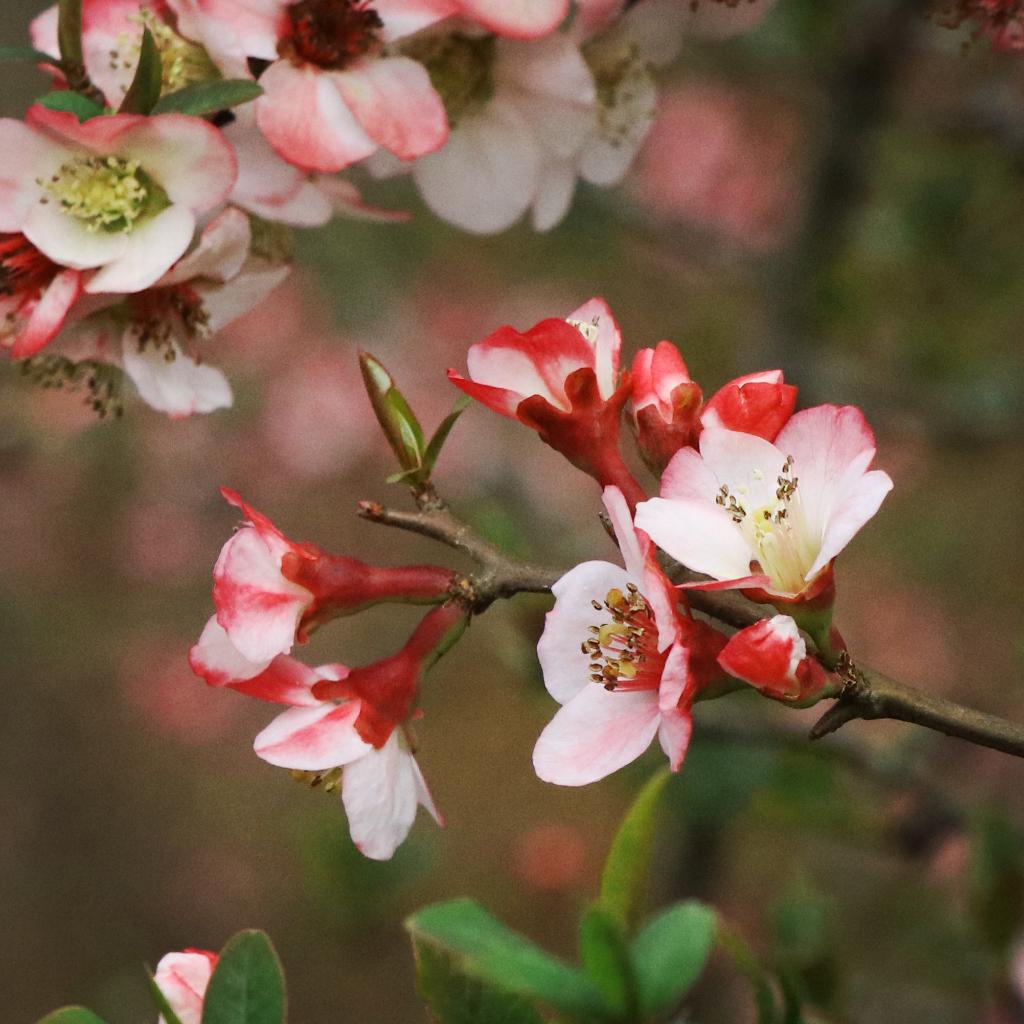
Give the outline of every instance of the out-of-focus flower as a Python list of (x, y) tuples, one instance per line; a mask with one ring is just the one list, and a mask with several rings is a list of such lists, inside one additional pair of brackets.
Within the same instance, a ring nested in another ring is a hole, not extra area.
[(33, 105), (24, 121), (0, 119), (0, 232), (22, 233), (39, 251), (56, 264), (78, 270), (96, 269), (84, 285), (87, 293), (135, 293), (152, 285), (183, 255), (193, 239), (199, 214), (212, 210), (225, 199), (236, 177), (235, 156), (216, 128), (200, 119), (173, 113), (148, 117), (127, 114), (95, 117), (81, 124), (75, 115)]
[(966, 23), (974, 26), (977, 35), (983, 35), (990, 39), (994, 48), (1004, 50), (1015, 50), (1024, 48), (1024, 4), (1019, 0), (935, 0), (935, 20), (946, 27), (957, 28)]
[(431, 85), (426, 69), (414, 60), (385, 50), (406, 35), (426, 27), (448, 12), (417, 0), (386, 0), (372, 4), (364, 0), (263, 0), (258, 4), (242, 4), (232, 0), (169, 0), (182, 30), (200, 40), (227, 74), (244, 73), (249, 58), (271, 62), (259, 79), (265, 94), (256, 103), (258, 127), (274, 149), (289, 162), (311, 171), (334, 172), (369, 156), (380, 146), (404, 159), (413, 159), (439, 147), (447, 139), (448, 127), (443, 104)]
[(533, 889), (545, 892), (567, 892), (581, 885), (587, 871), (590, 851), (581, 829), (577, 826), (553, 822), (532, 827), (518, 840), (515, 853), (515, 873)]
[(467, 357), (469, 378), (449, 369), (448, 378), (466, 393), (498, 413), (516, 419), (536, 430), (542, 440), (603, 485), (620, 487), (632, 506), (645, 495), (624, 464), (619, 449), (619, 428), (622, 410), (629, 393), (629, 374), (619, 379), (620, 330), (605, 301), (594, 297), (565, 319), (545, 319), (523, 334), (507, 325), (471, 347)]
[[(183, 951), (168, 953), (159, 961), (153, 979), (181, 1024), (201, 1024), (205, 994), (212, 974), (218, 960), (217, 954), (203, 950), (190, 948)], [(162, 1015), (157, 1024), (166, 1024)]]
[[(179, 33), (166, 0), (82, 0), (82, 45), (85, 68), (92, 83), (98, 87), (111, 107), (118, 108), (131, 84), (140, 57), (143, 32), (149, 29), (161, 59), (163, 93), (175, 92), (195, 84), (220, 79), (220, 72), (202, 47)], [(55, 4), (33, 20), (30, 31), (34, 47), (55, 57), (59, 55), (58, 32), (58, 9)]]
[(242, 510), (248, 522), (224, 545), (214, 569), (214, 599), (217, 610), (191, 654), (193, 670), (214, 685), (223, 685), (225, 678), (242, 679), (257, 677), (277, 655), (288, 653), (296, 641), (303, 642), (313, 628), (330, 618), (356, 612), (381, 601), (435, 603), (446, 599), (453, 581), (452, 571), (432, 566), (375, 567), (346, 556), (330, 555), (312, 543), (290, 541), (270, 520), (246, 504), (234, 491), (223, 489), (224, 498)]
[(752, 685), (767, 697), (795, 706), (810, 706), (824, 697), (837, 697), (842, 684), (814, 658), (808, 655), (805, 642), (795, 621), (790, 616), (778, 615), (741, 630), (731, 637), (718, 656), (719, 665), (729, 674)]
[(678, 349), (668, 341), (662, 341), (653, 349), (641, 349), (634, 358), (632, 369), (632, 406), (639, 448), (645, 460), (655, 474), (660, 475), (673, 456), (682, 447), (696, 444), (703, 427), (715, 426), (755, 434), (772, 441), (793, 412), (798, 389), (784, 383), (782, 371), (768, 371), (744, 376), (727, 383), (702, 406), (702, 391), (691, 378)]
[(638, 505), (637, 524), (664, 550), (695, 571), (713, 577), (710, 582), (689, 585), (701, 589), (745, 588), (753, 598), (777, 603), (810, 602), (830, 608), (834, 594), (832, 561), (875, 513), (893, 484), (887, 473), (869, 469), (876, 452), (874, 434), (857, 408), (823, 405), (796, 413), (784, 426), (773, 444), (758, 436), (713, 427), (702, 431), (699, 451), (684, 447), (673, 458), (662, 477), (661, 496)]
[(777, 246), (791, 223), (799, 202), (799, 176), (794, 172), (800, 156), (801, 127), (793, 114), (769, 99), (715, 83), (687, 82), (675, 87), (662, 97), (655, 121), (648, 136), (633, 179), (633, 190), (638, 199), (661, 217), (692, 224), (755, 251)]
[(691, 706), (698, 693), (721, 674), (714, 660), (725, 639), (709, 627), (677, 612), (677, 594), (658, 566), (648, 536), (634, 528), (624, 497), (614, 488), (605, 489), (604, 500), (626, 568), (600, 561), (582, 563), (554, 584), (555, 606), (548, 614), (538, 652), (548, 692), (563, 706), (542, 733), (534, 752), (534, 765), (539, 778), (562, 785), (581, 786), (602, 778), (640, 756), (657, 735), (674, 771), (680, 767), (688, 746), (692, 727)]

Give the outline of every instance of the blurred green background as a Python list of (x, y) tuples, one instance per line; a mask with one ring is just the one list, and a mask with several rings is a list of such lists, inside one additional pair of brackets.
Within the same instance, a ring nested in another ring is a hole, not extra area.
[[(908, 682), (1015, 719), (1024, 715), (1021, 603), (1024, 238), (1024, 57), (933, 27), (908, 3), (783, 0), (758, 32), (732, 43), (687, 43), (664, 93), (664, 117), (627, 184), (609, 193), (582, 187), (569, 219), (547, 236), (520, 228), (495, 238), (471, 238), (433, 219), (404, 182), (376, 186), (374, 197), (414, 209), (406, 227), (339, 222), (300, 239), (300, 269), (275, 297), (219, 340), (210, 355), (237, 385), (234, 410), (174, 424), (136, 404), (119, 423), (94, 423), (75, 395), (35, 392), (8, 366), (0, 377), (0, 629), (5, 698), (0, 735), (0, 981), (6, 1021), (29, 1024), (62, 1002), (85, 1002), (115, 1024), (151, 1019), (139, 964), (186, 945), (217, 949), (240, 926), (266, 927), (285, 960), (295, 1024), (423, 1020), (400, 920), (426, 901), (469, 894), (553, 949), (572, 955), (576, 910), (588, 896), (616, 820), (655, 759), (582, 791), (544, 786), (531, 773), (531, 745), (553, 711), (532, 656), (547, 602), (528, 598), (491, 610), (433, 673), (424, 692), (420, 760), (449, 826), (441, 832), (423, 818), (391, 864), (364, 862), (351, 846), (338, 800), (304, 788), (253, 756), (250, 741), (274, 711), (192, 679), (185, 655), (211, 610), (210, 568), (236, 520), (216, 489), (233, 485), (292, 536), (371, 560), (449, 560), (445, 551), (357, 520), (356, 499), (401, 500), (358, 382), (357, 345), (383, 358), (427, 423), (439, 421), (455, 398), (443, 372), (495, 326), (566, 314), (591, 294), (604, 294), (621, 321), (629, 351), (667, 337), (677, 342), (707, 393), (735, 374), (780, 364), (810, 400), (861, 403), (880, 434), (879, 462), (897, 481), (892, 497), (840, 562), (838, 621), (857, 657)], [(833, 1021), (915, 1024), (1004, 1024), (1021, 1020), (1022, 766), (1011, 759), (891, 723), (857, 723), (812, 748), (800, 738), (812, 719), (745, 695), (698, 709), (695, 745), (675, 789), (652, 895), (659, 900), (695, 895), (716, 903)], [(439, 467), (438, 484), (462, 514), (509, 549), (564, 566), (613, 553), (597, 519), (597, 491), (515, 425), (474, 407), (463, 418)], [(308, 647), (308, 661), (358, 663), (395, 649), (415, 617), (381, 609), (323, 630)], [(696, 994), (693, 1021), (732, 1024), (752, 1019), (744, 991), (725, 965), (716, 964)], [(33, 70), (4, 65), (2, 112), (16, 117), (45, 84)], [(0, 42), (20, 44), (35, 3), (9, 0), (0, 8)]]

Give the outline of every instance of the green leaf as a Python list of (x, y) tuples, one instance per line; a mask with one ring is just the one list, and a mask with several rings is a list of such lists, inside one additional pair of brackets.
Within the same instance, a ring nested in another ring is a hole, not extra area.
[(455, 424), (465, 410), (473, 402), (468, 396), (464, 395), (457, 400), (452, 411), (441, 423), (436, 429), (427, 446), (423, 460), (428, 472), (432, 472), (450, 433)]
[(233, 79), (198, 83), (166, 95), (159, 99), (153, 109), (153, 114), (176, 113), (200, 116), (228, 109), (251, 101), (262, 95), (263, 90), (256, 82), (242, 79)]
[(157, 1009), (163, 1018), (164, 1024), (181, 1024), (180, 1020), (168, 1002), (162, 990), (159, 986), (151, 969), (147, 965), (146, 970), (148, 979), (150, 994)]
[(462, 899), (426, 908), (418, 912), (405, 922), (416, 946), (426, 945), (449, 956), (454, 971), (509, 993), (540, 1002), (564, 1013), (589, 1020), (608, 1018), (609, 1011), (599, 991), (583, 973), (544, 952), (524, 937), (512, 931), (473, 901)]
[(53, 1012), (41, 1020), (37, 1024), (106, 1024), (103, 1020), (85, 1008), (79, 1007), (66, 1007)]
[(632, 955), (636, 973), (641, 1008), (645, 1017), (660, 1014), (676, 1005), (697, 980), (704, 969), (715, 940), (717, 917), (712, 909), (697, 902), (687, 902), (673, 906), (659, 914), (639, 934), (632, 944)]
[(757, 1014), (757, 1024), (779, 1024), (779, 1019), (774, 992), (769, 974), (762, 967), (745, 942), (719, 919), (717, 930), (718, 945), (724, 950), (752, 986)]
[(238, 933), (229, 940), (222, 951), (207, 988), (201, 1024), (283, 1024), (285, 1013), (285, 989), (281, 965), (269, 938), (261, 931), (249, 930)]
[(104, 113), (103, 108), (92, 100), (76, 92), (65, 90), (48, 93), (36, 101), (47, 109), (73, 113), (81, 123)]
[(75, 69), (79, 75), (84, 75), (84, 62), (82, 44), (82, 0), (58, 0), (58, 45), (62, 61), (69, 70)]
[(60, 68), (61, 63), (59, 59), (39, 50), (30, 47), (10, 46), (0, 46), (0, 61), (21, 61), (47, 64)]
[(657, 820), (656, 814), (660, 797), (670, 776), (668, 769), (664, 767), (654, 775), (640, 791), (617, 832), (604, 866), (601, 881), (599, 904), (627, 933), (638, 914), (650, 859)]
[(596, 904), (588, 908), (581, 921), (579, 937), (580, 956), (584, 969), (615, 1014), (628, 1020), (639, 1020), (639, 1004), (633, 966), (625, 934), (617, 921)]
[(985, 813), (973, 823), (969, 877), (970, 881), (970, 903), (973, 916), (984, 940), (996, 953), (1005, 954), (1021, 926), (1024, 909), (1024, 836), (1010, 818), (1001, 813)]
[(159, 100), (162, 87), (162, 59), (154, 38), (150, 30), (145, 28), (142, 35), (139, 59), (132, 82), (119, 108), (119, 112), (147, 115), (151, 113)]
[(418, 990), (431, 1011), (438, 1024), (543, 1024), (540, 1015), (524, 998), (495, 989), (458, 971), (452, 956), (427, 942), (414, 942), (417, 970)]
[(369, 353), (361, 352), (359, 359), (366, 390), (375, 414), (389, 444), (396, 456), (403, 471), (410, 474), (410, 482), (425, 482), (427, 476), (419, 472), (424, 467), (425, 443), (420, 423), (384, 365)]

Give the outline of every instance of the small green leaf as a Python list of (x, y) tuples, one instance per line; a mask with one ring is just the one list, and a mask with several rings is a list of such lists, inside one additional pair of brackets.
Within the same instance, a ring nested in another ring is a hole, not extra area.
[(703, 971), (714, 943), (716, 930), (716, 916), (713, 910), (695, 901), (676, 905), (662, 912), (644, 927), (633, 942), (632, 950), (642, 1011), (645, 1016), (658, 1015), (676, 1005), (689, 990)]
[(276, 953), (268, 937), (262, 931), (251, 930), (238, 933), (229, 940), (222, 951), (207, 988), (201, 1024), (283, 1024), (285, 1013), (285, 993), (283, 973)]
[(82, 122), (103, 114), (104, 110), (101, 106), (79, 93), (65, 90), (48, 93), (36, 101), (41, 105), (52, 110), (72, 113)]
[(524, 937), (512, 931), (473, 901), (462, 899), (429, 907), (416, 913), (405, 922), (416, 946), (426, 945), (447, 955), (455, 971), (511, 994), (538, 1001), (558, 1011), (588, 1020), (605, 1020), (609, 1015), (609, 1009), (599, 991), (583, 973), (544, 952)]
[(605, 862), (601, 883), (599, 904), (627, 933), (638, 914), (652, 849), (660, 796), (670, 776), (668, 769), (664, 767), (654, 775), (641, 790), (620, 826)]
[(360, 352), (360, 365), (367, 393), (379, 423), (404, 472), (411, 472), (410, 482), (425, 482), (425, 476), (419, 473), (424, 467), (425, 441), (420, 423), (384, 365), (369, 353)]
[(82, 0), (58, 0), (58, 43), (60, 55), (63, 62), (69, 69), (77, 69), (80, 74), (84, 74), (84, 62), (82, 44)]
[(586, 972), (615, 1014), (629, 1020), (639, 1020), (639, 1006), (636, 981), (627, 941), (622, 929), (616, 921), (596, 904), (587, 909), (581, 921), (579, 937), (580, 958)]
[(20, 61), (49, 64), (60, 69), (61, 61), (51, 55), (31, 47), (9, 46), (0, 46), (0, 61)]
[(242, 79), (234, 79), (198, 83), (166, 95), (159, 99), (153, 109), (153, 114), (174, 113), (201, 116), (228, 109), (251, 101), (262, 95), (263, 90), (256, 82)]
[(438, 1024), (542, 1024), (542, 1019), (530, 1003), (521, 997), (497, 990), (458, 971), (452, 956), (426, 942), (414, 942), (417, 970), (418, 990), (431, 1011)]
[(464, 395), (457, 400), (452, 411), (441, 423), (435, 431), (428, 444), (424, 456), (424, 464), (428, 472), (432, 472), (436, 465), (438, 459), (452, 429), (464, 411), (473, 402), (469, 397)]
[(181, 1024), (180, 1020), (168, 1002), (162, 990), (159, 986), (151, 969), (147, 965), (146, 970), (148, 979), (150, 994), (155, 1006), (163, 1018), (164, 1024)]
[(151, 113), (159, 100), (162, 87), (162, 59), (154, 38), (150, 30), (145, 28), (142, 35), (139, 59), (132, 82), (119, 108), (119, 112), (147, 115)]
[(103, 1020), (85, 1008), (79, 1007), (66, 1007), (53, 1012), (41, 1020), (37, 1024), (106, 1024)]

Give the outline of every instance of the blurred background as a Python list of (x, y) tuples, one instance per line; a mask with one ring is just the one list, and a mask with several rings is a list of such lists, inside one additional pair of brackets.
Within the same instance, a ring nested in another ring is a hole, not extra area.
[[(366, 862), (353, 850), (337, 799), (305, 788), (251, 754), (251, 739), (275, 712), (193, 679), (185, 656), (211, 610), (210, 567), (238, 517), (217, 495), (230, 484), (292, 536), (370, 560), (451, 560), (447, 551), (355, 518), (356, 499), (402, 500), (360, 384), (354, 351), (365, 345), (389, 365), (426, 425), (437, 423), (455, 399), (443, 371), (462, 364), (466, 347), (504, 322), (523, 327), (604, 294), (621, 321), (629, 351), (667, 337), (677, 342), (707, 394), (736, 374), (782, 365), (803, 400), (862, 404), (880, 434), (880, 462), (897, 489), (840, 562), (838, 621), (857, 658), (919, 687), (1016, 719), (1024, 717), (1021, 512), (1024, 476), (1021, 324), (1024, 290), (1024, 57), (934, 26), (913, 2), (782, 0), (759, 30), (734, 43), (688, 43), (663, 92), (661, 117), (626, 185), (609, 193), (582, 187), (571, 215), (556, 231), (473, 238), (436, 221), (403, 182), (376, 185), (371, 196), (415, 211), (405, 227), (342, 222), (300, 238), (298, 271), (271, 300), (224, 335), (211, 355), (237, 387), (233, 410), (174, 424), (135, 403), (120, 422), (96, 423), (78, 395), (35, 391), (8, 365), (0, 375), (0, 626), (4, 703), (0, 732), (0, 982), (8, 1021), (29, 1024), (63, 1002), (84, 1002), (115, 1024), (151, 1020), (140, 963), (187, 945), (216, 949), (239, 927), (266, 927), (286, 965), (294, 1024), (423, 1021), (401, 919), (428, 901), (468, 894), (554, 950), (573, 956), (575, 923), (619, 817), (656, 758), (581, 791), (543, 785), (531, 773), (531, 745), (553, 711), (533, 657), (547, 601), (529, 597), (492, 609), (433, 673), (424, 692), (420, 759), (449, 827), (421, 821), (390, 864)], [(802, 738), (811, 718), (745, 695), (698, 708), (694, 747), (673, 792), (651, 894), (659, 902), (691, 895), (713, 901), (833, 1021), (911, 1024), (1005, 1024), (1023, 1020), (1024, 791), (1021, 762), (894, 723), (856, 723), (813, 747)], [(613, 554), (598, 521), (596, 489), (518, 427), (477, 407), (464, 414), (440, 463), (437, 483), (461, 515), (511, 550), (556, 565)], [(356, 664), (396, 649), (416, 617), (379, 609), (322, 630), (303, 657)], [(753, 1013), (735, 973), (716, 961), (695, 998), (694, 1022), (743, 1024)], [(2, 113), (17, 116), (45, 84), (31, 69), (3, 65)], [(0, 7), (0, 43), (21, 44), (37, 3), (8, 0)]]

